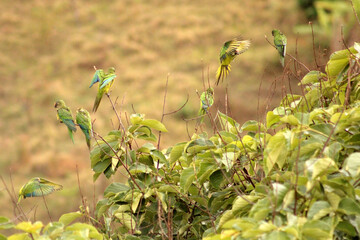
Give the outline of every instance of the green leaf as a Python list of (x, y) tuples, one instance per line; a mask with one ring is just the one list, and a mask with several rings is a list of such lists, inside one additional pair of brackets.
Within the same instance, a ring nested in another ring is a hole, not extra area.
[(278, 132), (278, 133), (271, 137), (265, 149), (264, 153), (265, 169), (265, 173), (267, 174), (271, 171), (275, 164), (279, 164), (280, 169), (284, 163), (285, 160), (287, 155), (287, 148), (285, 134), (284, 132)]
[(14, 227), (15, 226), (8, 218), (1, 216), (0, 217), (0, 229), (9, 229)]
[(314, 158), (305, 162), (305, 164), (307, 168), (307, 170), (311, 177), (311, 179), (314, 179), (320, 176), (337, 171), (337, 166), (333, 160), (329, 158)]
[(115, 213), (115, 216), (119, 221), (122, 224), (129, 230), (131, 230), (136, 228), (136, 222), (133, 217), (129, 214), (122, 212), (120, 213)]
[(303, 84), (312, 84), (318, 82), (322, 78), (326, 78), (326, 74), (323, 73), (319, 71), (311, 71), (306, 74), (298, 85)]
[(164, 125), (160, 122), (154, 119), (146, 119), (141, 122), (141, 124), (149, 127), (156, 130), (164, 132), (168, 132), (168, 131)]
[(31, 222), (21, 222), (16, 225), (15, 228), (23, 231), (28, 233), (35, 234), (39, 234), (43, 226), (42, 222), (38, 221), (32, 224)]
[(126, 192), (131, 189), (130, 187), (121, 183), (115, 182), (113, 183), (112, 183), (105, 189), (104, 193), (105, 197), (108, 193), (113, 193), (115, 194), (121, 192)]
[(302, 232), (303, 236), (307, 238), (304, 239), (332, 239), (331, 230), (329, 223), (323, 221), (317, 220), (306, 221), (303, 227)]
[(351, 215), (360, 215), (360, 206), (358, 202), (350, 198), (343, 198), (340, 202), (338, 207), (338, 211), (340, 211), (344, 213), (344, 214)]
[(134, 191), (132, 198), (131, 208), (133, 213), (135, 213), (137, 208), (138, 208), (141, 198), (142, 200), (143, 194), (140, 192), (138, 192)]
[(280, 121), (280, 116), (273, 113), (273, 111), (268, 111), (267, 113), (266, 120), (266, 124), (267, 128), (271, 128), (272, 127)]
[(241, 130), (243, 131), (258, 132), (260, 129), (260, 132), (265, 132), (266, 130), (265, 126), (261, 123), (257, 122), (259, 121), (252, 120), (250, 120), (246, 122), (241, 126)]
[(131, 114), (130, 117), (130, 121), (132, 125), (138, 125), (142, 123), (144, 119), (144, 115), (142, 114)]
[(316, 220), (320, 219), (325, 216), (332, 212), (332, 211), (331, 207), (329, 203), (325, 201), (318, 201), (314, 203), (313, 203), (310, 208), (308, 214), (308, 219), (312, 219)]
[(193, 166), (183, 170), (180, 177), (180, 187), (183, 193), (187, 193), (189, 188), (193, 181), (195, 177), (194, 170)]
[(291, 238), (290, 237), (287, 233), (279, 231), (274, 231), (270, 233), (271, 234), (266, 235), (266, 239), (269, 240), (289, 240), (293, 239)]
[(348, 234), (353, 237), (357, 236), (357, 232), (355, 228), (352, 224), (347, 221), (341, 221), (341, 223), (340, 221), (336, 227), (336, 230), (343, 232), (347, 234)]
[(78, 211), (77, 212), (73, 212), (64, 214), (59, 218), (59, 222), (63, 223), (65, 226), (68, 225), (78, 218), (82, 216), (83, 214)]
[(346, 158), (344, 163), (343, 168), (345, 171), (349, 172), (352, 177), (355, 178), (360, 174), (360, 153), (358, 152), (350, 154), (347, 158)]
[(152, 172), (152, 169), (148, 166), (140, 163), (136, 163), (131, 166), (130, 165), (129, 172), (132, 174), (144, 173), (148, 173)]
[(293, 115), (287, 115), (281, 118), (280, 117), (280, 121), (283, 123), (286, 123), (291, 125), (296, 126), (300, 124), (300, 121)]
[(183, 151), (184, 153), (184, 148), (186, 144), (186, 142), (181, 142), (183, 143), (178, 143), (175, 145), (173, 147), (170, 153), (170, 164), (172, 164), (178, 160), (182, 155)]

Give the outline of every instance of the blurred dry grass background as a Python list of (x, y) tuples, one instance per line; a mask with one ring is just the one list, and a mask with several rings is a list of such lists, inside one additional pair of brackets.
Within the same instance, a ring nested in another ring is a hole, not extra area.
[[(35, 176), (41, 176), (64, 185), (64, 190), (47, 197), (50, 210), (54, 220), (63, 213), (77, 209), (81, 202), (76, 179), (76, 166), (78, 166), (82, 189), (89, 202), (101, 197), (101, 191), (107, 184), (107, 180), (103, 179), (96, 183), (96, 194), (93, 193), (92, 175), (88, 151), (82, 134), (79, 130), (75, 136), (75, 145), (70, 140), (65, 126), (58, 123), (53, 105), (56, 99), (62, 98), (74, 112), (79, 106), (91, 110), (97, 87), (88, 89), (94, 71), (93, 66), (106, 69), (113, 65), (117, 70), (117, 78), (110, 94), (114, 100), (118, 96), (122, 111), (145, 113), (147, 118), (160, 119), (166, 79), (170, 73), (166, 105), (166, 111), (175, 110), (183, 104), (189, 93), (189, 103), (177, 114), (165, 117), (165, 124), (170, 132), (162, 137), (162, 148), (187, 139), (186, 125), (182, 118), (196, 117), (199, 105), (195, 90), (203, 91), (202, 72), (209, 73), (210, 82), (214, 84), (220, 47), (226, 41), (239, 34), (252, 41), (252, 47), (232, 64), (232, 71), (226, 82), (215, 88), (216, 108), (224, 109), (225, 86), (229, 85), (228, 92), (232, 116), (241, 123), (251, 119), (257, 119), (258, 101), (262, 112), (265, 106), (277, 104), (282, 93), (280, 87), (269, 91), (271, 84), (282, 72), (277, 53), (264, 39), (265, 34), (272, 40), (271, 32), (272, 28), (280, 28), (288, 37), (288, 51), (294, 53), (297, 34), (293, 32), (293, 25), (307, 22), (294, 1), (273, 0), (249, 1), (186, 0), (176, 1), (152, 0), (123, 1), (45, 0), (1, 0), (0, 5), (1, 9), (0, 68), (1, 81), (0, 94), (0, 144), (1, 148), (0, 161), (1, 174), (9, 184), (9, 172), (11, 172), (16, 193), (27, 180)], [(106, 134), (112, 127), (111, 121), (117, 121), (105, 96), (97, 113), (91, 116), (96, 119), (95, 128), (100, 134)], [(301, 36), (298, 40), (299, 58), (311, 65), (311, 36)], [(48, 218), (40, 198), (27, 199), (21, 203), (27, 212), (33, 205), (38, 204), (36, 216), (46, 222)], [(6, 191), (0, 191), (0, 202), (9, 207), (1, 207), (0, 215), (12, 216), (12, 210)], [(193, 132), (194, 124), (190, 123), (189, 130)], [(259, 93), (260, 81), (263, 85)], [(267, 97), (273, 94), (270, 102)]]

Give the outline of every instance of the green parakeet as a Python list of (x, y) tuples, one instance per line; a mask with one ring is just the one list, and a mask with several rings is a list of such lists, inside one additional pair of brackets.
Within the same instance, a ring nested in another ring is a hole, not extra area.
[(99, 82), (98, 92), (95, 100), (93, 108), (93, 112), (96, 112), (103, 96), (104, 94), (108, 92), (113, 84), (116, 77), (115, 73), (115, 69), (116, 68), (113, 67), (109, 68), (107, 73), (104, 73), (103, 69), (96, 70), (90, 85), (89, 88), (93, 86), (94, 83)]
[(92, 126), (91, 119), (90, 115), (88, 111), (82, 108), (77, 109), (76, 122), (77, 123), (84, 134), (85, 136), (87, 145), (90, 150), (90, 140), (93, 134), (92, 131)]
[(272, 34), (274, 37), (274, 44), (276, 48), (279, 53), (280, 57), (280, 61), (283, 67), (284, 67), (284, 62), (286, 54), (286, 50), (287, 40), (286, 36), (280, 31), (276, 29), (275, 28), (272, 32)]
[(20, 202), (22, 198), (33, 197), (38, 197), (47, 195), (55, 191), (62, 190), (63, 186), (52, 182), (42, 178), (36, 177), (34, 178), (33, 178), (28, 182), (24, 185), (22, 186), (19, 192), (18, 203)]
[(234, 59), (236, 56), (244, 52), (248, 49), (250, 45), (250, 41), (248, 40), (242, 40), (239, 38), (235, 38), (231, 40), (226, 42), (225, 42), (221, 49), (220, 54), (220, 62), (221, 64), (217, 71), (216, 76), (217, 82), (216, 80), (216, 85), (218, 85), (221, 79), (223, 81), (229, 73), (231, 69), (231, 65), (230, 64)]
[(198, 120), (198, 124), (200, 124), (203, 122), (204, 116), (208, 111), (209, 108), (213, 105), (214, 101), (214, 91), (212, 87), (209, 87), (206, 91), (201, 94), (200, 99), (200, 108), (198, 114), (200, 116), (201, 116)]
[(63, 100), (57, 100), (55, 104), (55, 108), (57, 108), (57, 119), (61, 122), (59, 123), (63, 123), (67, 126), (70, 137), (74, 143), (73, 135), (73, 132), (76, 132), (76, 126), (74, 122), (70, 108), (68, 108)]

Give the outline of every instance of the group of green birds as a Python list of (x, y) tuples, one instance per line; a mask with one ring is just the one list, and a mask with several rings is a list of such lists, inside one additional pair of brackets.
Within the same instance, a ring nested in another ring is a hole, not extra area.
[[(56, 100), (55, 107), (57, 110), (57, 117), (59, 121), (67, 126), (71, 140), (74, 142), (73, 136), (73, 132), (76, 132), (76, 126), (79, 126), (85, 136), (88, 148), (90, 149), (90, 142), (92, 135), (92, 124), (90, 115), (88, 111), (82, 108), (78, 108), (76, 116), (76, 123), (73, 119), (71, 109), (67, 106), (63, 100)], [(230, 63), (234, 60), (236, 56), (246, 51), (250, 45), (250, 41), (239, 38), (235, 38), (226, 42), (225, 42), (220, 51), (220, 66), (217, 71), (216, 76), (216, 86), (227, 77), (231, 69)], [(20, 202), (22, 198), (44, 196), (62, 189), (61, 185), (57, 184), (43, 178), (36, 177), (32, 179), (20, 188), (18, 202)], [(96, 70), (91, 82), (90, 87), (97, 82), (99, 83), (97, 93), (93, 107), (93, 112), (96, 112), (102, 99), (103, 95), (108, 93), (116, 77), (115, 72), (115, 68), (111, 67), (106, 74), (102, 69)], [(198, 114), (199, 115), (197, 123), (201, 124), (210, 107), (214, 104), (214, 89), (210, 87), (200, 95), (200, 108)], [(287, 41), (286, 36), (280, 31), (275, 29), (271, 32), (274, 37), (274, 44), (280, 56), (280, 61), (283, 67), (286, 54), (286, 49)]]
[[(230, 63), (234, 60), (236, 56), (247, 51), (250, 45), (250, 40), (243, 40), (239, 37), (238, 37), (224, 43), (220, 51), (220, 65), (216, 73), (216, 85), (217, 85), (226, 78), (229, 73), (231, 69)], [(214, 92), (213, 88), (209, 87), (206, 91), (201, 94), (200, 99), (200, 108), (198, 114), (199, 118), (197, 122), (200, 125), (203, 121), (204, 115), (207, 114), (208, 110), (214, 102)], [(274, 44), (280, 56), (280, 64), (284, 67), (286, 52), (287, 39), (285, 35), (280, 31), (275, 28), (272, 32), (274, 39)]]
[[(89, 149), (90, 149), (91, 143), (90, 141), (93, 135), (92, 130), (92, 125), (90, 113), (84, 108), (79, 108), (76, 115), (75, 122), (72, 115), (71, 109), (67, 106), (63, 100), (57, 100), (55, 104), (55, 108), (57, 109), (57, 118), (60, 122), (65, 124), (67, 126), (70, 137), (74, 143), (73, 132), (76, 132), (76, 126), (79, 126), (85, 136), (86, 142)], [(115, 72), (115, 68), (111, 67), (106, 74), (102, 69), (96, 70), (96, 71), (93, 77), (89, 88), (93, 86), (93, 84), (99, 82), (99, 85), (93, 108), (93, 112), (96, 112), (102, 99), (103, 95), (108, 93), (116, 77)]]

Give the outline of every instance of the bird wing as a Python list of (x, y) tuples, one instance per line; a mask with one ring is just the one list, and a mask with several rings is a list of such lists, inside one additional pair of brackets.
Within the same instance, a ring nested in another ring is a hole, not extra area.
[(228, 49), (226, 51), (227, 54), (234, 56), (234, 55), (238, 55), (246, 51), (250, 45), (250, 41), (248, 40), (239, 40), (236, 38), (230, 41)]
[(111, 74), (105, 78), (100, 87), (100, 89), (104, 88), (106, 85), (116, 78), (116, 75), (115, 74)]
[(87, 139), (90, 139), (91, 131), (91, 121), (90, 116), (87, 116), (87, 114), (79, 112), (78, 113), (76, 116), (76, 121), (78, 125), (79, 125), (81, 129), (84, 133)]
[(73, 131), (76, 131), (76, 127), (72, 117), (71, 110), (67, 108), (61, 108), (57, 110), (59, 119), (66, 124), (67, 127)]
[(94, 84), (101, 81), (101, 78), (103, 74), (103, 70), (101, 69), (98, 70), (97, 69), (92, 79), (91, 84), (89, 87), (90, 89), (93, 85)]

